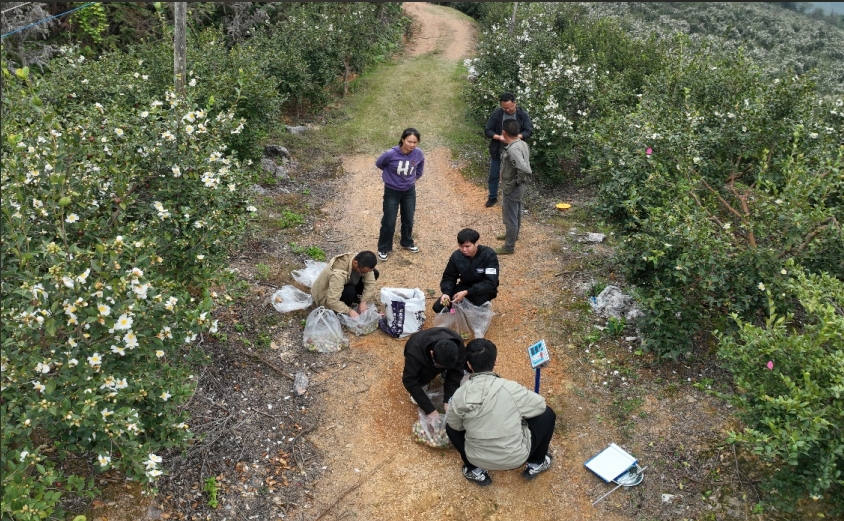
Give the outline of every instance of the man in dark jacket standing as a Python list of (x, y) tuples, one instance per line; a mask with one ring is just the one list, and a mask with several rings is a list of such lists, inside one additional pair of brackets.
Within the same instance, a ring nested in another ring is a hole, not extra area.
[(519, 126), (518, 139), (527, 141), (531, 137), (533, 130), (531, 119), (526, 111), (517, 106), (514, 95), (509, 92), (503, 92), (499, 98), (500, 106), (492, 112), (485, 126), (485, 134), (490, 140), (489, 148), (490, 158), (490, 166), (488, 183), (489, 189), (488, 199), (485, 206), (490, 207), (497, 203), (500, 178), (500, 157), (501, 149), (507, 145), (502, 135), (503, 121), (510, 119), (516, 120)]
[(429, 417), (438, 413), (423, 388), (442, 373), (444, 384), (444, 403), (445, 405), (459, 387), (465, 364), (465, 353), (463, 341), (459, 334), (447, 328), (435, 327), (413, 333), (407, 340), (404, 351), (405, 362), (402, 378), (402, 383), (415, 402)]
[(452, 303), (460, 302), (465, 298), (475, 305), (480, 306), (496, 297), (499, 283), (499, 260), (493, 248), (477, 244), (480, 237), (478, 231), (468, 228), (463, 228), (457, 235), (458, 249), (453, 252), (443, 273), (440, 284), (442, 295), (432, 306), (434, 313), (439, 313), (446, 307), (450, 307)]

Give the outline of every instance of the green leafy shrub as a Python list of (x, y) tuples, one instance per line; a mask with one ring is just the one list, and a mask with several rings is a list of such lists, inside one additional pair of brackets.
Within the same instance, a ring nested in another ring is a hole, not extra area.
[(599, 210), (618, 227), (623, 237), (618, 257), (628, 279), (635, 284), (646, 315), (641, 326), (646, 335), (645, 347), (672, 358), (687, 351), (698, 334), (722, 325), (718, 319), (734, 311), (747, 320), (767, 306), (763, 288), (768, 287), (777, 295), (784, 263), (790, 258), (813, 271), (824, 270), (835, 276), (844, 277), (843, 237), (838, 219), (842, 214), (842, 132), (842, 101), (818, 97), (809, 78), (789, 78), (767, 82), (753, 63), (740, 55), (692, 54), (677, 50), (668, 66), (648, 79), (639, 107), (627, 115), (604, 118), (594, 124), (592, 134), (583, 143), (599, 193)]
[(844, 514), (844, 437), (841, 430), (844, 423), (844, 282), (826, 274), (808, 275), (791, 264), (787, 268), (792, 271), (785, 285), (799, 300), (800, 320), (793, 314), (784, 314), (777, 309), (769, 291), (770, 312), (764, 326), (757, 326), (732, 315), (739, 328), (737, 337), (721, 334), (720, 355), (734, 375), (739, 393), (726, 396), (739, 410), (747, 428), (731, 434), (731, 440), (749, 446), (760, 459), (774, 469), (773, 475), (765, 483), (771, 494), (772, 504), (790, 512), (801, 499), (829, 499), (830, 514), (837, 516)]
[(195, 382), (190, 365), (203, 357), (194, 347), (199, 335), (217, 330), (210, 316), (217, 295), (207, 289), (220, 276), (229, 248), (239, 237), (248, 208), (242, 186), (251, 180), (224, 142), (242, 126), (231, 110), (210, 117), (210, 106), (197, 106), (190, 87), (184, 100), (167, 93), (149, 103), (128, 107), (120, 101), (65, 105), (63, 113), (46, 103), (24, 69), (12, 76), (4, 66), (2, 169), (2, 266), (2, 414), (3, 517), (25, 520), (57, 516), (56, 505), (64, 491), (90, 489), (79, 475), (65, 474), (59, 464), (69, 453), (88, 458), (98, 471), (115, 468), (144, 483), (153, 483), (162, 472), (160, 452), (186, 445), (191, 436), (181, 405), (192, 395)]
[[(285, 98), (276, 91), (274, 78), (265, 74), (258, 60), (247, 47), (237, 46), (231, 49), (226, 48), (225, 39), (219, 30), (209, 29), (191, 35), (187, 43), (189, 68), (186, 87), (197, 104), (206, 108), (210, 117), (232, 111), (243, 124), (238, 132), (227, 135), (225, 143), (242, 159), (257, 159), (261, 153), (260, 142), (274, 124)], [(63, 53), (52, 66), (53, 73), (41, 79), (41, 93), (45, 100), (61, 111), (96, 103), (113, 105), (129, 109), (148, 105), (165, 90), (172, 89), (173, 74), (172, 45), (165, 41), (130, 46), (124, 50), (113, 51), (96, 60), (86, 60), (71, 47), (65, 48)]]

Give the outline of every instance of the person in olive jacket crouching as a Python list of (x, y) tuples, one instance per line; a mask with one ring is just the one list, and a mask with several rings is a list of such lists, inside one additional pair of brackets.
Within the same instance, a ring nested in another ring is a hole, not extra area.
[(459, 334), (447, 328), (434, 327), (411, 334), (405, 345), (404, 354), (405, 359), (402, 382), (414, 401), (432, 421), (438, 414), (424, 388), (441, 373), (444, 384), (444, 393), (443, 400), (445, 405), (458, 388), (464, 373), (465, 363), (465, 347)]
[(469, 228), (464, 228), (457, 235), (458, 249), (453, 252), (443, 273), (440, 284), (442, 295), (432, 306), (434, 312), (439, 313), (445, 308), (466, 298), (473, 304), (480, 306), (496, 297), (499, 283), (499, 263), (497, 255), (492, 248), (477, 244), (480, 237), (478, 232)]
[(556, 421), (556, 415), (542, 396), (529, 390), (516, 382), (499, 377), (493, 370), (497, 356), (497, 349), (494, 343), (485, 339), (474, 339), (466, 345), (467, 366), (472, 375), (454, 394), (446, 414), (446, 433), (463, 460), (462, 472), (465, 478), (484, 487), (493, 482), (487, 470), (509, 470), (525, 465), (522, 475), (527, 480), (533, 479), (550, 468), (553, 458), (548, 452)]

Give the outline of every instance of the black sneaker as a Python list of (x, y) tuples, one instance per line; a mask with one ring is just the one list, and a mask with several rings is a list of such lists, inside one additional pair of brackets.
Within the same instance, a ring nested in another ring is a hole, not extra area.
[[(466, 466), (463, 466), (462, 470), (464, 477), (468, 480), (478, 484), (480, 486), (487, 486), (491, 484), (492, 480), (487, 471), (479, 468), (470, 471)], [(480, 471), (479, 473), (475, 471)]]
[(488, 208), (494, 206), (497, 202), (497, 198), (488, 198), (484, 206)]
[(525, 479), (530, 480), (534, 479), (540, 474), (550, 469), (553, 459), (553, 458), (550, 454), (546, 454), (545, 461), (541, 464), (537, 466), (530, 463), (526, 464), (526, 467), (522, 474)]

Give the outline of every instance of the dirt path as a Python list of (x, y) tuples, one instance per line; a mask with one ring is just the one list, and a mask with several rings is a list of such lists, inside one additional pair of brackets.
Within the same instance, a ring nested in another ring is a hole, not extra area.
[[(590, 505), (603, 489), (600, 482), (583, 469), (583, 463), (607, 438), (594, 430), (571, 391), (569, 360), (558, 356), (543, 374), (542, 391), (559, 415), (558, 426), (551, 448), (556, 457), (553, 470), (532, 483), (524, 482), (518, 471), (492, 472), (493, 486), (483, 489), (466, 481), (460, 473), (460, 458), (453, 450), (439, 451), (416, 444), (409, 433), (417, 414), (400, 382), (405, 339), (394, 340), (379, 332), (355, 339), (336, 369), (318, 374), (318, 383), (330, 390), (322, 395), (326, 403), (321, 426), (309, 438), (326, 456), (326, 472), (313, 489), (311, 505), (297, 512), (294, 519), (411, 519), (578, 519), (627, 520)], [(415, 254), (396, 248), (387, 261), (379, 263), (379, 287), (404, 287), (438, 291), (439, 279), (449, 255), (456, 247), (456, 233), (465, 226), (480, 231), (482, 245), (498, 246), (495, 236), (503, 232), (500, 206), (484, 208), (485, 189), (465, 180), (445, 148), (426, 149), (424, 135), (420, 147), (426, 154), (426, 172), (417, 185), (417, 207), (414, 234), (421, 253)], [(499, 347), (498, 373), (532, 388), (534, 375), (527, 360), (526, 347), (545, 336), (540, 317), (560, 295), (550, 282), (559, 264), (552, 249), (553, 238), (548, 228), (527, 218), (514, 256), (502, 256), (500, 296), (492, 303), (497, 314), (486, 336)], [(375, 250), (381, 217), (382, 183), (372, 155), (344, 157), (345, 183), (342, 197), (325, 210), (331, 237), (344, 237), (345, 251)], [(434, 53), (454, 63), (472, 54), (473, 26), (448, 14), (449, 10), (428, 4), (406, 2), (405, 7), (419, 26), (411, 55)], [(431, 317), (429, 297), (427, 328)]]

